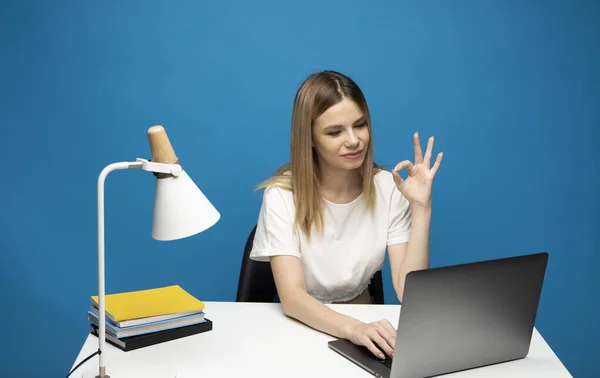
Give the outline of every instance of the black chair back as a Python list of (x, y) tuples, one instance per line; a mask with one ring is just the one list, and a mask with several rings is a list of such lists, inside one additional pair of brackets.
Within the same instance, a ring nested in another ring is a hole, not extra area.
[(249, 256), (252, 249), (254, 237), (256, 230), (256, 225), (252, 230), (245, 245), (239, 279), (236, 302), (273, 302), (277, 293), (270, 263), (251, 260)]

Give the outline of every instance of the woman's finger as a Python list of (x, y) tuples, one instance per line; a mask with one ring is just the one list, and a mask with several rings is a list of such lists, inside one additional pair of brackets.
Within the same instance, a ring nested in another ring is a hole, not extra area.
[(409, 175), (412, 170), (413, 166), (413, 163), (408, 160), (403, 160), (405, 161), (400, 162), (396, 165), (392, 171), (393, 172), (398, 172), (403, 169), (405, 168), (409, 171)]
[(368, 335), (371, 337), (372, 341), (376, 343), (379, 347), (381, 349), (389, 356), (393, 356), (394, 349), (393, 351), (393, 349), (380, 333), (381, 332), (380, 330), (376, 328), (372, 328), (372, 332)]
[(377, 330), (379, 334), (383, 340), (389, 348), (389, 352), (387, 349), (386, 352), (389, 356), (392, 356), (395, 345), (395, 339), (383, 325), (379, 324)]
[(430, 164), (433, 147), (434, 142), (434, 138), (433, 136), (429, 138), (427, 148), (424, 159), (423, 158), (423, 163), (428, 169), (430, 166)]
[(436, 174), (438, 170), (442, 160), (443, 156), (443, 152), (440, 152), (437, 156), (436, 160), (433, 167), (432, 167), (431, 172), (434, 176)]
[(382, 328), (387, 336), (386, 339), (390, 344), (391, 348), (395, 348), (396, 339), (396, 335), (397, 333), (389, 321), (383, 319), (380, 323)]
[(400, 176), (399, 171), (405, 168), (409, 171), (409, 175), (412, 169), (413, 165), (410, 161), (406, 160), (397, 164), (392, 171), (393, 178), (397, 186), (400, 187), (403, 185), (403, 180)]
[(393, 179), (396, 184), (398, 188), (402, 187), (403, 183), (403, 181), (401, 177), (399, 176), (398, 172), (394, 171), (392, 171)]
[(371, 353), (377, 357), (381, 359), (385, 359), (385, 355), (382, 353), (380, 349), (376, 347), (372, 340), (367, 336), (366, 336), (364, 342), (363, 340), (363, 345), (368, 348)]
[(420, 164), (423, 160), (422, 151), (421, 149), (419, 135), (417, 131), (413, 136), (414, 149), (415, 159), (415, 164)]

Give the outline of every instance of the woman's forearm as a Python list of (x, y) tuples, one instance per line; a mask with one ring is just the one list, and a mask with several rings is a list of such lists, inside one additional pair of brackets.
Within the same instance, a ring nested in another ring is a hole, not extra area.
[(286, 315), (295, 319), (315, 329), (338, 338), (348, 338), (352, 328), (361, 322), (361, 321), (337, 312), (331, 309), (302, 290), (298, 289), (293, 293), (288, 293), (287, 298), (290, 298), (286, 302), (282, 301), (283, 310)]
[(410, 237), (405, 258), (399, 270), (397, 279), (399, 291), (398, 297), (401, 302), (406, 276), (410, 271), (426, 269), (429, 267), (429, 251), (430, 237), (431, 207), (422, 208), (420, 207), (411, 208), (411, 214), (412, 220)]

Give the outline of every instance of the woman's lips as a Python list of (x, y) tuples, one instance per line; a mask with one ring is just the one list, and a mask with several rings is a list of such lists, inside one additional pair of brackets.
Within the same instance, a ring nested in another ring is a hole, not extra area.
[(360, 151), (354, 153), (350, 153), (342, 155), (344, 158), (349, 159), (354, 159), (358, 158), (362, 155), (363, 151), (364, 150), (360, 150)]

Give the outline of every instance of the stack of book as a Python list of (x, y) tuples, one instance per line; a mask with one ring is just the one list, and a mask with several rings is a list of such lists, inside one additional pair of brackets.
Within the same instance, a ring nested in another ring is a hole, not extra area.
[[(105, 333), (107, 342), (123, 350), (128, 351), (208, 331), (212, 330), (212, 322), (205, 317), (205, 304), (177, 285), (131, 292), (105, 295)], [(88, 313), (88, 318), (91, 322), (91, 333), (98, 337), (99, 325), (98, 296), (91, 296), (92, 304)]]

